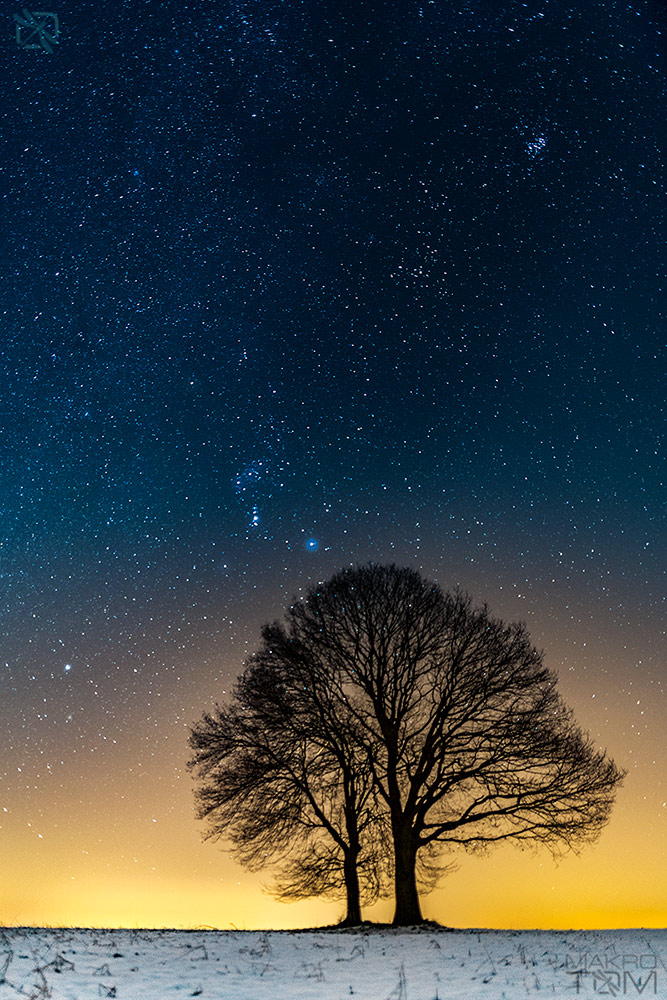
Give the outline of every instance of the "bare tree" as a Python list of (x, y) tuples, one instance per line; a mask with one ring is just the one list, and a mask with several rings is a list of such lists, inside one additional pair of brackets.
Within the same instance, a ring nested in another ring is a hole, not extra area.
[(272, 861), (279, 869), (273, 891), (282, 899), (305, 898), (315, 895), (346, 899), (345, 925), (353, 925), (361, 922), (361, 904), (375, 901), (386, 883), (387, 844), (372, 776), (363, 764), (361, 743), (354, 735), (354, 719), (344, 706), (336, 704), (313, 676), (304, 679), (273, 656), (266, 628), (263, 647), (250, 661), (237, 684), (232, 703), (205, 714), (190, 736), (190, 747), (195, 751), (189, 767), (197, 774), (197, 815), (209, 821), (205, 837), (230, 840), (236, 858), (251, 870), (259, 870)]
[[(523, 624), (505, 624), (490, 615), (486, 606), (475, 608), (464, 593), (446, 594), (411, 569), (371, 565), (340, 572), (289, 608), (285, 623), (264, 629), (264, 652), (286, 672), (325, 695), (331, 712), (345, 716), (344, 730), (358, 745), (349, 757), (354, 776), (368, 775), (385, 808), (393, 839), (396, 926), (421, 922), (418, 884), (431, 886), (439, 875), (438, 856), (446, 848), (480, 849), (501, 840), (530, 841), (547, 845), (554, 852), (576, 848), (595, 839), (607, 822), (622, 772), (578, 727), (556, 691), (556, 675), (544, 666), (542, 655), (532, 645)], [(324, 745), (335, 724), (321, 734)]]

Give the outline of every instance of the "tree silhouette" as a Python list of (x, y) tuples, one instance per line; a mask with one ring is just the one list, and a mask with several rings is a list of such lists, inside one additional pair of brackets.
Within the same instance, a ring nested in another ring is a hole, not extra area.
[[(260, 651), (246, 670), (236, 695), (243, 708), (218, 711), (253, 724), (252, 750), (233, 758), (232, 777), (241, 760), (253, 773), (253, 797), (242, 799), (241, 787), (248, 774), (242, 767), (233, 803), (244, 802), (240, 817), (220, 812), (219, 832), (232, 836), (243, 860), (262, 863), (262, 835), (276, 844), (270, 809), (290, 811), (282, 830), (296, 835), (305, 816), (312, 825), (283, 856), (293, 888), (300, 877), (315, 890), (330, 878), (332, 856), (340, 871), (353, 855), (363, 884), (381, 885), (386, 870), (378, 853), (390, 831), (396, 926), (422, 921), (418, 889), (432, 888), (455, 847), (479, 850), (503, 839), (544, 843), (554, 852), (576, 848), (596, 838), (607, 821), (622, 773), (578, 727), (556, 690), (556, 675), (545, 667), (523, 624), (504, 624), (461, 592), (446, 594), (411, 569), (370, 565), (342, 571), (289, 608), (284, 622), (264, 627)], [(200, 793), (202, 816), (228, 783), (231, 776), (223, 767), (221, 789), (215, 781)], [(265, 760), (278, 769), (289, 790), (261, 777)]]
[(264, 869), (269, 859), (279, 867), (273, 891), (281, 899), (323, 896), (346, 899), (345, 925), (361, 923), (361, 903), (374, 903), (386, 883), (388, 847), (372, 777), (361, 758), (360, 741), (352, 736), (353, 719), (343, 706), (335, 706), (311, 676), (306, 685), (297, 673), (286, 672), (282, 663), (275, 660), (265, 640), (263, 651), (252, 657), (236, 685), (232, 705), (205, 714), (190, 736), (190, 747), (195, 751), (189, 766), (198, 777), (197, 817), (208, 820), (207, 838), (230, 840), (237, 859), (250, 870)]
[(501, 840), (538, 841), (557, 851), (595, 839), (608, 819), (621, 772), (579, 729), (556, 691), (557, 676), (544, 666), (542, 656), (532, 645), (523, 624), (506, 625), (490, 616), (487, 607), (473, 608), (470, 598), (461, 593), (447, 594), (412, 570), (373, 565), (340, 572), (289, 609), (285, 626), (277, 624), (264, 631), (264, 641), (287, 669), (317, 678), (335, 705), (344, 704), (355, 722), (366, 765), (387, 811), (393, 839), (396, 906), (394, 924), (409, 924), (421, 921), (416, 860), (427, 850), (427, 871), (437, 877), (437, 851), (457, 845), (479, 848)]

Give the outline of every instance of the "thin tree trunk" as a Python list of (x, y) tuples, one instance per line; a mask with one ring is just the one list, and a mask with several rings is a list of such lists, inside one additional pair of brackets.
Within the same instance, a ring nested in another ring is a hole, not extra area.
[(394, 832), (395, 856), (395, 912), (393, 920), (393, 926), (406, 926), (423, 923), (416, 881), (416, 848), (410, 835), (399, 829)]
[(346, 850), (344, 858), (344, 873), (346, 889), (346, 898), (347, 910), (345, 918), (342, 922), (342, 926), (355, 926), (361, 924), (362, 920), (360, 898), (360, 891), (357, 864), (358, 851), (352, 850)]

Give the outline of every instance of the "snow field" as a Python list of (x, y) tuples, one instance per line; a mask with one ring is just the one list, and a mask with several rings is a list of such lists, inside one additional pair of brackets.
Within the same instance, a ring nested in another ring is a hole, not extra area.
[(667, 996), (667, 930), (550, 931), (456, 931), (427, 927), (406, 930), (370, 929), (302, 932), (131, 930), (8, 928), (0, 931), (0, 1000), (90, 1000), (113, 996), (121, 1000), (167, 1000), (179, 997), (200, 997), (204, 1000), (369, 1000), (517, 1000), (524, 997), (567, 998), (579, 995)]

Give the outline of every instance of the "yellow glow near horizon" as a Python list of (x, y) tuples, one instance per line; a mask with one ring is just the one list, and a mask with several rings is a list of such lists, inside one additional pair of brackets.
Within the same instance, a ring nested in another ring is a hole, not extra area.
[[(285, 928), (335, 923), (342, 911), (342, 904), (314, 901), (285, 904), (262, 892), (262, 883), (270, 880), (270, 871), (263, 877), (246, 874), (213, 844), (200, 844), (189, 801), (190, 788), (179, 782), (174, 813), (181, 812), (179, 821), (150, 824), (164, 829), (155, 841), (143, 843), (138, 829), (132, 825), (130, 806), (120, 825), (135, 853), (128, 855), (117, 825), (105, 831), (104, 820), (86, 825), (82, 817), (61, 837), (45, 835), (34, 842), (8, 834), (3, 843), (0, 922), (5, 924), (154, 927)], [(662, 831), (650, 828), (638, 802), (642, 799), (632, 781), (619, 793), (615, 815), (599, 843), (556, 864), (547, 853), (502, 846), (484, 856), (459, 855), (460, 869), (444, 878), (435, 892), (423, 899), (423, 915), (452, 927), (563, 928), (661, 927), (667, 925), (667, 878)], [(370, 919), (389, 922), (392, 912), (391, 901), (383, 901), (363, 914)], [(145, 850), (154, 864), (146, 866), (139, 860)]]
[[(194, 820), (191, 777), (184, 770), (186, 732), (183, 726), (170, 733), (166, 704), (164, 728), (170, 740), (138, 760), (135, 745), (129, 737), (83, 761), (75, 771), (42, 775), (39, 788), (25, 769), (0, 803), (0, 920), (1, 924), (103, 926), (254, 928), (285, 928), (333, 924), (343, 913), (343, 904), (318, 900), (283, 904), (261, 890), (271, 879), (271, 870), (250, 876), (214, 843), (200, 841), (200, 825)], [(663, 927), (667, 925), (667, 871), (664, 823), (667, 813), (660, 783), (660, 762), (663, 758), (661, 705), (646, 703), (649, 728), (641, 737), (624, 720), (622, 711), (603, 706), (581, 679), (563, 672), (560, 688), (579, 722), (598, 736), (616, 762), (629, 770), (608, 824), (599, 842), (555, 864), (548, 853), (501, 846), (482, 856), (458, 854), (459, 869), (442, 880), (436, 891), (422, 900), (423, 915), (451, 927), (570, 928)], [(367, 919), (391, 921), (392, 903), (388, 899), (365, 911)], [(189, 709), (195, 719), (199, 701)]]

